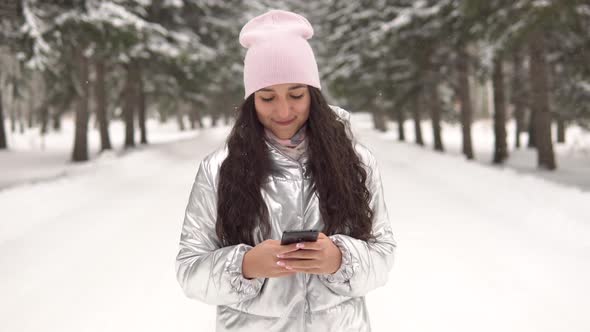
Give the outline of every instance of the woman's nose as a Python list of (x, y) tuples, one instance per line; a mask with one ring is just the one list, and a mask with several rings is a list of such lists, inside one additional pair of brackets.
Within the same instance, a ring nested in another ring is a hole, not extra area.
[(277, 106), (277, 111), (279, 120), (289, 120), (290, 118), (290, 106), (287, 100), (283, 99), (282, 98)]

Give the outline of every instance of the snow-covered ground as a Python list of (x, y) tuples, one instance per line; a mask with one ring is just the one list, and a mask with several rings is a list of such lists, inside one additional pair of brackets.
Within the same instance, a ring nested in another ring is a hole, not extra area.
[[(554, 143), (554, 150), (558, 171), (544, 171), (537, 169), (537, 153), (535, 149), (525, 148), (528, 141), (527, 134), (521, 132), (521, 148), (515, 149), (515, 123), (512, 119), (506, 124), (507, 134), (507, 141), (509, 152), (509, 158), (502, 167), (513, 169), (521, 173), (534, 175), (556, 183), (577, 187), (585, 191), (590, 191), (590, 132), (584, 130), (578, 126), (569, 126), (566, 132), (566, 143)], [(481, 164), (490, 165), (493, 158), (494, 137), (493, 130), (493, 122), (489, 120), (479, 120), (472, 125), (472, 139), (474, 148), (475, 160)], [(462, 127), (458, 124), (443, 123), (442, 128), (443, 144), (445, 148), (445, 152), (457, 156), (462, 156)], [(432, 127), (430, 121), (424, 121), (422, 126), (423, 138), (427, 147), (433, 149)], [(414, 125), (412, 121), (405, 121), (404, 126), (407, 142), (414, 143)], [(385, 137), (391, 140), (398, 140), (397, 124), (390, 122), (388, 126), (388, 131)], [(553, 130), (553, 139), (557, 138), (557, 128), (554, 123)], [(359, 115), (356, 119), (366, 118), (368, 115)]]
[[(354, 114), (353, 125), (359, 139), (376, 154), (381, 170), (389, 213), (398, 244), (395, 265), (387, 285), (369, 294), (367, 299), (373, 331), (577, 331), (590, 331), (590, 205), (590, 193), (573, 186), (561, 185), (530, 172), (487, 166), (491, 154), (477, 152), (479, 162), (467, 162), (452, 151), (453, 129), (445, 127), (445, 142), (450, 153), (442, 154), (393, 140), (391, 133), (373, 132), (367, 114)], [(196, 131), (193, 138), (158, 144), (113, 158), (101, 158), (89, 164), (88, 171), (73, 172), (53, 180), (11, 187), (0, 192), (0, 330), (5, 331), (214, 331), (215, 308), (184, 297), (175, 279), (174, 265), (184, 210), (199, 161), (209, 152), (222, 145), (229, 129), (225, 127)], [(474, 130), (474, 142), (485, 142), (485, 137)], [(3, 156), (0, 176), (4, 178), (6, 165)], [(532, 158), (525, 167), (535, 168)]]
[[(124, 124), (117, 120), (112, 121), (109, 129), (113, 150), (99, 155), (100, 141), (98, 130), (89, 130), (89, 154), (92, 161), (88, 163), (70, 163), (74, 132), (73, 119), (64, 117), (62, 132), (51, 132), (45, 136), (40, 136), (38, 128), (26, 129), (24, 134), (8, 132), (9, 151), (0, 151), (0, 190), (26, 183), (33, 183), (45, 181), (92, 169), (103, 160), (109, 160), (130, 152), (135, 152), (144, 148), (138, 144), (137, 148), (127, 151), (123, 150), (124, 134)], [(553, 182), (576, 187), (590, 192), (590, 133), (576, 126), (569, 126), (566, 132), (566, 144), (555, 143), (554, 147), (558, 168), (556, 172), (537, 170), (537, 154), (535, 150), (526, 148), (527, 134), (521, 134), (521, 149), (515, 149), (515, 124), (512, 120), (507, 122), (507, 137), (509, 152), (509, 158), (503, 166), (493, 166), (497, 168), (510, 168), (522, 173), (534, 175)], [(479, 120), (473, 124), (473, 143), (475, 155), (475, 161), (491, 167), (494, 141), (492, 120)], [(174, 119), (162, 124), (150, 118), (147, 123), (149, 144), (160, 144), (199, 136), (200, 130), (187, 130), (181, 133)], [(461, 149), (462, 140), (461, 127), (457, 124), (442, 123), (444, 152), (462, 158)], [(423, 138), (427, 148), (431, 148), (433, 144), (431, 125), (426, 119), (422, 124)], [(398, 139), (397, 124), (390, 121), (387, 132), (382, 135), (383, 139), (394, 141)], [(414, 140), (414, 124), (409, 119), (404, 125), (407, 142), (411, 144)], [(355, 113), (352, 118), (366, 127), (370, 126), (370, 116), (366, 113)], [(204, 117), (203, 122), (206, 128), (211, 127), (211, 117)], [(136, 133), (136, 142), (139, 142), (139, 133)], [(552, 136), (556, 137), (556, 127)], [(10, 124), (6, 120), (6, 129)]]
[[(24, 183), (32, 183), (49, 180), (69, 175), (78, 171), (94, 167), (96, 163), (70, 163), (74, 136), (74, 122), (70, 116), (64, 116), (62, 123), (62, 130), (58, 132), (51, 131), (47, 135), (41, 136), (38, 128), (26, 128), (24, 134), (13, 133), (8, 129), (7, 138), (9, 150), (0, 152), (0, 190)], [(123, 122), (119, 120), (113, 120), (110, 124), (109, 132), (112, 146), (115, 150), (100, 154), (100, 137), (98, 131), (90, 127), (88, 136), (89, 156), (91, 160), (102, 159), (111, 159), (126, 153), (123, 148), (125, 127)], [(148, 119), (146, 125), (148, 133), (148, 140), (150, 144), (159, 144), (198, 136), (198, 130), (187, 130), (180, 133), (177, 122), (173, 119), (162, 124), (153, 119)], [(136, 135), (137, 149), (141, 149), (139, 131)], [(208, 116), (202, 120), (206, 126), (210, 126), (211, 120)], [(4, 123), (6, 129), (10, 128), (8, 120)]]

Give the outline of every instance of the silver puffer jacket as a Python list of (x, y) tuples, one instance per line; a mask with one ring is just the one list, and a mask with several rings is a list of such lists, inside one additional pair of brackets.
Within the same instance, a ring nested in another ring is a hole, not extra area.
[[(206, 156), (199, 166), (186, 209), (180, 240), (180, 249), (176, 258), (176, 273), (178, 281), (187, 297), (217, 306), (216, 331), (309, 331), (336, 332), (351, 331), (358, 332), (371, 330), (364, 294), (385, 284), (394, 261), (394, 252), (396, 247), (384, 199), (380, 175), (374, 155), (365, 147), (354, 140), (355, 149), (368, 171), (367, 185), (372, 194), (370, 205), (374, 212), (373, 231), (377, 241), (365, 241), (341, 234), (328, 236), (342, 252), (342, 263), (340, 269), (331, 275), (299, 273), (286, 277), (245, 279), (242, 274), (243, 255), (253, 247), (243, 244), (222, 247), (215, 232), (217, 197), (217, 184), (220, 165), (227, 155), (227, 145)], [(282, 153), (277, 147), (267, 141), (274, 167), (271, 174), (260, 190), (268, 209), (272, 230), (271, 239), (280, 240), (283, 230), (324, 229), (320, 213), (318, 198), (311, 189), (310, 179), (303, 176), (307, 163), (307, 158), (304, 154), (298, 162)], [(331, 106), (343, 121), (349, 125), (349, 113), (339, 107)], [(264, 240), (259, 231), (255, 237), (257, 244)]]

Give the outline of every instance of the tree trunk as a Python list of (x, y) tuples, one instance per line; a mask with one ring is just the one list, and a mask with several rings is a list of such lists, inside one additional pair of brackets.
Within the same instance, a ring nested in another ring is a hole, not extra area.
[(398, 137), (399, 141), (405, 141), (405, 132), (404, 128), (405, 116), (404, 112), (402, 108), (399, 108), (395, 110), (395, 113), (396, 119), (398, 126)]
[(531, 106), (535, 112), (535, 140), (537, 147), (537, 154), (538, 158), (537, 163), (537, 167), (551, 170), (555, 170), (557, 166), (554, 155), (551, 134), (549, 106), (547, 78), (547, 72), (545, 54), (545, 44), (544, 35), (538, 30), (531, 32), (529, 43), (530, 69), (531, 93)]
[(106, 96), (105, 87), (105, 64), (103, 59), (97, 59), (95, 63), (96, 78), (95, 87), (96, 115), (99, 129), (101, 145), (100, 151), (111, 150), (112, 146), (110, 141), (110, 137), (108, 129), (109, 125), (109, 120), (107, 116)]
[(196, 128), (196, 121), (194, 109), (190, 108), (188, 111), (188, 116), (191, 130), (197, 129)]
[(566, 126), (562, 116), (561, 115), (557, 115), (557, 120), (556, 118), (557, 126), (557, 142), (560, 143), (565, 143), (565, 138)]
[(134, 116), (135, 110), (134, 99), (134, 87), (136, 80), (136, 76), (134, 68), (130, 63), (126, 67), (127, 76), (123, 90), (123, 114), (125, 125), (125, 139), (124, 148), (131, 148), (135, 146), (134, 133)]
[(39, 113), (40, 121), (40, 131), (41, 135), (43, 135), (47, 134), (48, 130), (47, 130), (49, 119), (49, 107), (45, 101), (40, 107)]
[(16, 131), (16, 108), (18, 101), (13, 98), (12, 101), (9, 114), (10, 122), (10, 131), (13, 133), (17, 132)]
[(5, 128), (4, 117), (3, 106), (2, 91), (0, 88), (0, 150), (3, 149), (7, 149), (7, 141)]
[(218, 125), (219, 115), (218, 113), (214, 113), (212, 114), (211, 115), (212, 120), (211, 125), (212, 127), (216, 127)]
[(504, 90), (504, 84), (503, 63), (500, 55), (496, 55), (494, 59), (492, 80), (493, 82), (494, 117), (494, 132), (495, 142), (493, 159), (493, 163), (500, 164), (504, 162), (508, 157), (506, 126), (506, 112)]
[(24, 134), (25, 130), (24, 129), (24, 121), (23, 108), (22, 106), (23, 102), (19, 101), (17, 101), (16, 104), (16, 110), (17, 122), (20, 134)]
[(535, 128), (536, 124), (536, 115), (535, 108), (531, 107), (529, 112), (528, 133), (528, 140), (527, 147), (530, 148), (536, 148), (536, 136), (535, 132), (536, 132)]
[(162, 103), (158, 103), (157, 111), (159, 120), (159, 124), (160, 122), (162, 124), (167, 122), (168, 120), (168, 112), (166, 107), (164, 107)]
[(524, 85), (523, 74), (522, 57), (518, 49), (512, 53), (513, 70), (511, 94), (512, 103), (514, 110), (514, 117), (516, 126), (515, 131), (515, 147), (519, 149), (521, 145), (520, 134), (525, 131), (524, 124), (525, 109), (524, 108), (523, 83)]
[[(176, 107), (176, 117), (179, 128), (180, 131), (184, 131), (186, 129), (185, 126), (183, 116), (183, 111), (182, 107)], [(216, 122), (215, 120), (214, 122)]]
[(27, 124), (27, 128), (29, 129), (33, 128), (34, 124), (34, 118), (35, 112), (34, 105), (34, 101), (35, 95), (30, 95), (28, 101), (28, 108), (26, 114)]
[(148, 144), (147, 138), (146, 117), (146, 110), (145, 95), (143, 77), (143, 73), (140, 67), (138, 61), (133, 64), (137, 67), (137, 99), (138, 115), (138, 119), (140, 130), (140, 144)]
[(421, 110), (422, 104), (421, 99), (422, 91), (417, 91), (412, 98), (412, 113), (414, 125), (415, 139), (415, 143), (421, 146), (424, 146), (424, 143), (422, 135), (421, 122)]
[(88, 59), (83, 54), (81, 49), (76, 50), (77, 70), (77, 84), (79, 85), (80, 91), (78, 91), (76, 112), (75, 125), (75, 135), (74, 146), (72, 154), (72, 162), (88, 161), (88, 146), (87, 142), (88, 126), (88, 122), (89, 86), (88, 81), (89, 77), (88, 70)]
[(52, 127), (54, 131), (61, 131), (61, 113), (57, 110), (53, 109), (56, 111), (53, 113), (52, 114)]
[(470, 160), (474, 159), (474, 154), (472, 144), (471, 128), (472, 120), (472, 106), (470, 92), (469, 82), (468, 78), (469, 74), (468, 59), (465, 49), (460, 46), (457, 56), (458, 85), (458, 95), (461, 105), (460, 109), (461, 113), (462, 137), (462, 153)]
[(434, 142), (434, 150), (442, 152), (444, 149), (442, 141), (441, 126), (441, 114), (440, 103), (438, 93), (438, 88), (436, 83), (430, 82), (428, 87), (430, 99), (430, 105), (429, 105), (431, 117), (432, 126)]
[(192, 113), (193, 113), (197, 123), (197, 127), (199, 128), (203, 128), (203, 124), (201, 112), (198, 110), (196, 106), (192, 106)]
[(552, 123), (554, 122), (557, 127), (557, 143), (565, 143), (566, 122), (565, 121), (566, 115), (560, 107), (556, 104), (554, 99), (554, 95), (549, 92), (555, 89), (556, 84), (552, 83), (552, 79), (555, 79), (556, 81), (559, 74), (558, 69), (556, 65), (548, 65), (547, 77), (548, 95), (548, 104), (549, 110), (559, 110), (556, 112), (554, 111), (549, 113), (550, 119), (550, 130), (553, 135)]
[(38, 114), (35, 114), (38, 110), (35, 105), (38, 98), (43, 98), (43, 90), (38, 81), (41, 78), (35, 72), (31, 78), (29, 85), (29, 90), (27, 95), (26, 112), (25, 114), (27, 123), (27, 128), (29, 129), (33, 128), (36, 122), (38, 122)]
[(385, 112), (380, 109), (374, 106), (373, 110), (372, 115), (374, 127), (377, 130), (382, 132), (386, 132), (387, 130), (387, 118)]
[(8, 114), (10, 122), (10, 131), (13, 133), (17, 132), (16, 131), (16, 106), (17, 100), (15, 99), (16, 97), (17, 90), (16, 83), (14, 83), (11, 90), (12, 94), (11, 102), (9, 105), (9, 109)]

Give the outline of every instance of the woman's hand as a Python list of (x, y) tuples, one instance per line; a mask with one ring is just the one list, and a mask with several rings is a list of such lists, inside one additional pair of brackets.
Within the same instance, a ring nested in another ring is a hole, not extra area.
[(277, 254), (286, 252), (286, 246), (282, 246), (278, 240), (265, 240), (246, 252), (243, 258), (242, 267), (242, 273), (244, 277), (249, 279), (261, 277), (266, 278), (281, 277), (295, 274), (298, 271), (292, 271), (288, 270), (276, 264), (278, 260)]
[(320, 232), (316, 242), (303, 242), (295, 244), (291, 244), (284, 247), (277, 257), (281, 260), (277, 262), (280, 266), (282, 262), (282, 271), (288, 271), (301, 272), (313, 274), (333, 274), (340, 268), (342, 255), (340, 249), (333, 243), (331, 239), (324, 234)]

